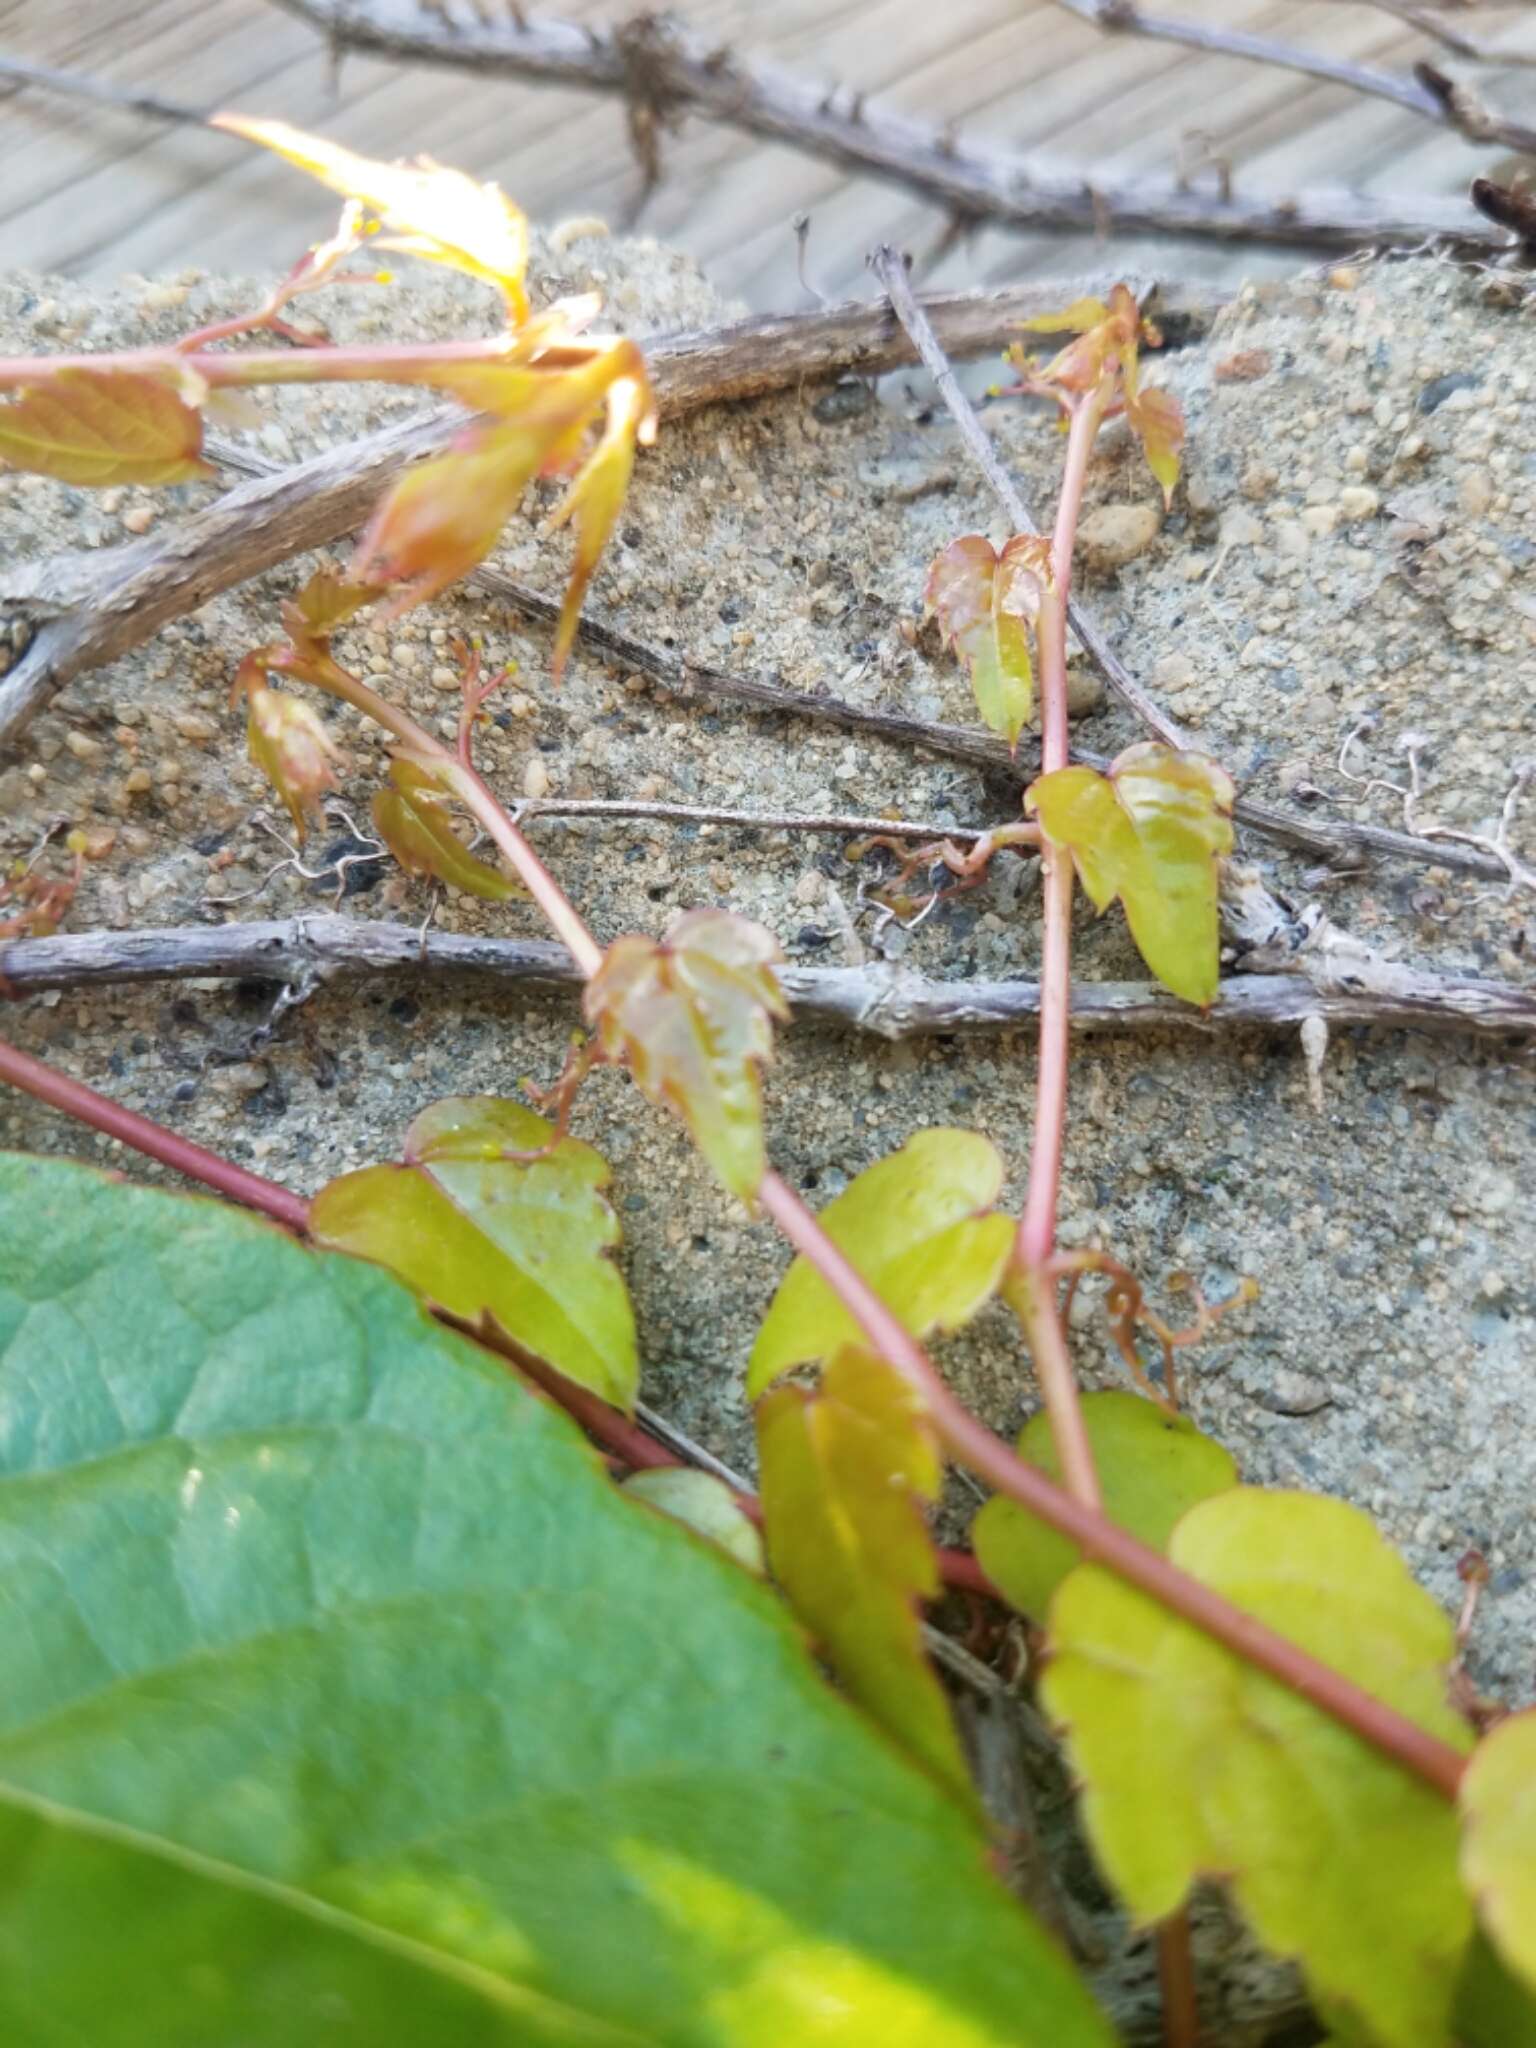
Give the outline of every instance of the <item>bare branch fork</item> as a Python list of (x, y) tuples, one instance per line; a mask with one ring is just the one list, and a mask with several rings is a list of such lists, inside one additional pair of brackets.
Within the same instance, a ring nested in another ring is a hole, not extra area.
[[(690, 111), (913, 190), (963, 221), (990, 221), (1029, 231), (1179, 235), (1332, 252), (1447, 237), (1487, 251), (1507, 248), (1463, 201), (1424, 196), (1390, 207), (1345, 191), (1302, 191), (1284, 198), (1246, 198), (1150, 178), (1115, 187), (1017, 157), (962, 148), (950, 133), (868, 106), (863, 95), (847, 95), (706, 44), (654, 15), (640, 15), (607, 31), (547, 16), (456, 23), (428, 0), (275, 0), (325, 35), (333, 47), (406, 62), (468, 68), (478, 76), (517, 77), (620, 94), (641, 117), (632, 123), (647, 179), (655, 177), (655, 131), (665, 117)], [(1411, 109), (1456, 127), (1448, 108), (1431, 115), (1428, 94)]]
[[(165, 533), (110, 550), (0, 568), (0, 606), (37, 628), (31, 643), (0, 683), (0, 747), (15, 741), (32, 718), (74, 677), (114, 660), (220, 593), (298, 554), (341, 538), (362, 524), (383, 486), (402, 466), (441, 451), (465, 415), (446, 411), (391, 426), (281, 471), (238, 448), (209, 450), (253, 478)], [(765, 395), (846, 371), (874, 374), (913, 363), (917, 354), (886, 306), (847, 303), (796, 315), (768, 316), (646, 341), (647, 359), (663, 416), (674, 416), (711, 404)], [(927, 301), (936, 330), (957, 357), (984, 353), (1007, 342), (1019, 321), (1054, 305), (1060, 292), (1094, 287), (1053, 285), (945, 294)], [(1157, 285), (1159, 315), (1174, 333), (1201, 334), (1222, 302), (1219, 293)]]
[[(0, 988), (15, 995), (189, 978), (260, 980), (304, 990), (340, 980), (411, 974), (475, 976), (528, 994), (575, 991), (584, 979), (570, 953), (555, 942), (421, 931), (418, 927), (323, 914), (278, 920), (126, 931), (96, 931), (14, 941), (0, 948)], [(1246, 1029), (1290, 1031), (1316, 1015), (1332, 1026), (1362, 1025), (1503, 1036), (1536, 1032), (1536, 993), (1497, 982), (1396, 968), (1385, 985), (1348, 985), (1342, 974), (1329, 977), (1325, 954), (1299, 960), (1300, 972), (1239, 972), (1224, 979), (1213, 1009), (1202, 1013), (1150, 983), (1079, 983), (1072, 991), (1072, 1024), (1083, 1034), (1172, 1029), (1199, 1035)], [(795, 1021), (854, 1029), (886, 1040), (1017, 1029), (1038, 1018), (1040, 984), (1032, 980), (990, 982), (933, 980), (882, 961), (855, 968), (784, 967), (779, 976)]]

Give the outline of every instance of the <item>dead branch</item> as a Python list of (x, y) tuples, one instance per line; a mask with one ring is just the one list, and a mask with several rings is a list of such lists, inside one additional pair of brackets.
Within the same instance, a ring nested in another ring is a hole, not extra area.
[(747, 63), (657, 16), (641, 16), (606, 30), (547, 16), (459, 22), (425, 0), (275, 0), (325, 35), (333, 47), (389, 59), (471, 69), (477, 76), (515, 77), (610, 92), (646, 109), (644, 172), (651, 176), (660, 111), (670, 119), (690, 111), (915, 191), (953, 216), (1039, 232), (1154, 234), (1266, 244), (1333, 253), (1447, 237), (1486, 250), (1503, 248), (1463, 202), (1426, 195), (1387, 208), (1364, 196), (1341, 191), (1302, 191), (1284, 198), (1247, 198), (1149, 178), (1115, 187), (1008, 155), (963, 149), (949, 132), (869, 107), (863, 95), (831, 91), (772, 67)]
[[(1147, 14), (1132, 0), (1056, 0), (1061, 6), (1106, 33), (1126, 33), (1281, 68), (1387, 101), (1435, 125), (1446, 127), (1476, 144), (1495, 144), (1524, 154), (1536, 150), (1536, 130), (1498, 116), (1465, 87), (1424, 64), (1404, 73), (1333, 57), (1279, 40), (1188, 19)], [(1407, 20), (1408, 10), (1387, 9)]]
[(1513, 48), (1470, 35), (1440, 14), (1405, 0), (1361, 0), (1376, 11), (1391, 16), (1469, 62), (1492, 67), (1536, 66), (1536, 52)]
[(190, 106), (132, 88), (125, 88), (78, 73), (61, 71), (7, 55), (0, 55), (0, 81), (9, 80), (16, 86), (36, 88), (58, 95), (113, 107), (136, 115), (179, 125), (207, 126), (207, 116)]
[[(440, 451), (465, 416), (445, 411), (391, 426), (281, 471), (237, 447), (209, 450), (253, 478), (178, 526), (121, 547), (0, 568), (0, 615), (33, 630), (30, 643), (0, 681), (0, 748), (15, 741), (32, 718), (76, 676), (118, 658), (221, 592), (359, 527), (387, 480), (403, 465)], [(916, 361), (911, 344), (886, 307), (851, 302), (796, 315), (763, 317), (648, 341), (647, 355), (664, 416), (788, 389), (846, 371), (875, 374)], [(1009, 339), (1016, 323), (1085, 287), (1059, 284), (940, 295), (926, 301), (937, 332), (954, 355), (982, 354)], [(1203, 333), (1223, 300), (1219, 293), (1173, 286), (1156, 288), (1160, 316), (1176, 335)]]
[[(477, 975), (529, 992), (578, 990), (583, 977), (566, 950), (551, 941), (471, 936), (325, 914), (281, 920), (131, 931), (97, 931), (14, 941), (0, 949), (0, 984), (17, 995), (170, 979), (227, 978), (311, 987), (337, 979), (411, 973)], [(1083, 1033), (1172, 1029), (1204, 1035), (1232, 1028), (1290, 1030), (1319, 1014), (1326, 1022), (1499, 1035), (1536, 1032), (1536, 993), (1485, 980), (1434, 975), (1400, 967), (1393, 987), (1350, 987), (1345, 976), (1314, 982), (1300, 953), (1291, 972), (1234, 974), (1222, 981), (1217, 1003), (1204, 1014), (1149, 983), (1100, 983), (1074, 986), (1072, 1022)], [(781, 980), (797, 1021), (853, 1028), (885, 1039), (1021, 1028), (1038, 1016), (1038, 982), (933, 981), (889, 962), (854, 968), (784, 967)]]

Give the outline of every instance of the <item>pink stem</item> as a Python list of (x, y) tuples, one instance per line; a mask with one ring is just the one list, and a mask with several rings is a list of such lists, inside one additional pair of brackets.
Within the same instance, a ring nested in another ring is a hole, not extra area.
[(0, 1039), (0, 1079), (26, 1093), (243, 1206), (257, 1210), (289, 1230), (303, 1232), (307, 1222), (307, 1204), (288, 1190), (249, 1172), (97, 1093), (86, 1084), (70, 1079)]

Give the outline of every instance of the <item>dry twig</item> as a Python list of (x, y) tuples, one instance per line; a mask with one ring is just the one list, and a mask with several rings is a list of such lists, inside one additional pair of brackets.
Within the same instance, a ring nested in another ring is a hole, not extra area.
[[(1131, 0), (1056, 0), (1059, 5), (1105, 32), (1122, 32), (1282, 68), (1387, 101), (1431, 123), (1449, 128), (1475, 144), (1492, 144), (1523, 153), (1536, 152), (1536, 130), (1497, 115), (1465, 87), (1424, 63), (1408, 74), (1331, 56), (1271, 38), (1189, 19), (1148, 14)], [(1455, 48), (1454, 32), (1440, 31), (1439, 39)], [(1410, 20), (1419, 10), (1385, 10)], [(1424, 19), (1414, 19), (1413, 26), (1424, 27)]]
[[(323, 914), (289, 919), (136, 931), (97, 931), (15, 941), (0, 949), (0, 985), (18, 994), (170, 979), (218, 977), (312, 987), (327, 980), (417, 972), (479, 975), (530, 992), (579, 989), (583, 976), (565, 949), (550, 941), (469, 936)], [(1202, 1013), (1147, 982), (1079, 984), (1073, 990), (1072, 1024), (1081, 1032), (1174, 1029), (1202, 1035), (1239, 1027), (1290, 1030), (1317, 1014), (1327, 1022), (1503, 1035), (1536, 1031), (1536, 993), (1494, 982), (1396, 969), (1392, 986), (1361, 986), (1359, 953), (1312, 978), (1312, 959), (1300, 948), (1288, 954), (1289, 972), (1236, 974), (1224, 979), (1214, 1008)], [(1039, 984), (1028, 980), (995, 983), (930, 980), (888, 962), (856, 968), (784, 968), (781, 983), (798, 1021), (847, 1026), (886, 1039), (1024, 1027), (1038, 1015)]]
[(831, 90), (693, 38), (665, 17), (645, 13), (605, 30), (548, 16), (455, 21), (429, 0), (276, 0), (329, 38), (332, 46), (400, 61), (466, 68), (478, 75), (530, 79), (620, 94), (640, 118), (633, 125), (646, 182), (654, 180), (658, 131), (683, 113), (693, 112), (913, 190), (959, 220), (994, 222), (1033, 232), (1160, 234), (1338, 252), (1448, 237), (1487, 250), (1504, 248), (1460, 201), (1414, 196), (1393, 208), (1345, 191), (1303, 191), (1281, 198), (1248, 198), (1152, 178), (1114, 187), (1017, 157), (962, 148), (950, 133), (871, 107), (863, 95)]

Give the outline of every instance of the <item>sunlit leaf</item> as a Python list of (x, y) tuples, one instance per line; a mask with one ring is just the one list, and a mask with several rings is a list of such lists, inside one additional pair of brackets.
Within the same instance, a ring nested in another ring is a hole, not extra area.
[(606, 425), (596, 448), (583, 466), (554, 517), (554, 523), (574, 522), (576, 548), (553, 651), (552, 668), (556, 679), (561, 674), (575, 636), (583, 599), (624, 501), (633, 467), (636, 440), (650, 412), (650, 397), (644, 383), (625, 377), (608, 388)]
[(176, 484), (214, 474), (201, 458), (202, 418), (167, 378), (113, 368), (79, 367), (61, 370), (23, 387), (0, 408), (0, 465), (80, 486)]
[[(13, 2048), (811, 2048), (1109, 2048), (1110, 2030), (1062, 1954), (990, 1872), (978, 1823), (824, 1683), (780, 1599), (684, 1530), (624, 1499), (567, 1416), (429, 1317), (389, 1273), (312, 1249), (231, 1206), (144, 1189), (60, 1161), (0, 1157), (0, 1570), (6, 1618), (0, 1687), (0, 2039)], [(11, 1814), (24, 1805), (90, 1837), (79, 1852)], [(102, 1840), (142, 1862), (106, 1872), (94, 1855)]]
[(943, 1469), (914, 1394), (885, 1362), (848, 1346), (827, 1367), (817, 1394), (791, 1385), (767, 1393), (756, 1410), (762, 1506), (769, 1563), (775, 1576), (851, 1695), (950, 1788), (969, 1802), (974, 1796), (945, 1696), (921, 1648), (918, 1603), (939, 1590), (937, 1562), (923, 1511), (937, 1496)]
[[(1063, 1581), (1052, 1604), (1043, 1700), (1052, 1717), (1066, 1726), (1072, 1763), (1084, 1787), (1084, 1819), (1099, 1861), (1138, 1921), (1151, 1924), (1176, 1909), (1198, 1877), (1226, 1878), (1259, 1939), (1280, 1954), (1297, 1957), (1317, 1998), (1349, 2012), (1381, 2048), (1420, 2048), (1443, 2041), (1472, 1913), (1457, 1874), (1456, 1813), (1442, 1798), (1306, 1701), (1095, 1565), (1081, 1565)], [(1468, 1733), (1445, 1701), (1446, 1670), (1454, 1651), (1453, 1627), (1362, 1513), (1329, 1498), (1238, 1487), (1195, 1506), (1176, 1525), (1168, 1550), (1174, 1562), (1442, 1740), (1464, 1750)]]
[(440, 881), (483, 900), (506, 901), (527, 894), (522, 885), (470, 852), (454, 831), (446, 805), (449, 793), (428, 771), (409, 759), (396, 756), (390, 767), (390, 786), (375, 793), (370, 810), (376, 831), (402, 867), (413, 876)]
[[(820, 1226), (915, 1337), (962, 1327), (992, 1295), (1001, 1280), (1014, 1230), (1009, 1218), (989, 1213), (1002, 1185), (1003, 1161), (988, 1139), (961, 1129), (920, 1130), (898, 1150), (865, 1170), (819, 1214)], [(795, 1258), (774, 1297), (754, 1345), (749, 1366), (748, 1389), (753, 1396), (790, 1367), (826, 1359), (841, 1346), (860, 1341), (859, 1325), (803, 1255)]]
[(1098, 297), (1087, 296), (1078, 299), (1059, 311), (1038, 315), (1016, 323), (1022, 330), (1043, 333), (1060, 332), (1085, 333), (1109, 319), (1111, 309)]
[(762, 1577), (766, 1569), (761, 1535), (724, 1482), (708, 1472), (680, 1467), (659, 1467), (638, 1471), (622, 1482), (624, 1492), (693, 1529), (698, 1534), (719, 1547), (747, 1570)]
[(635, 1326), (627, 1289), (611, 1254), (620, 1241), (620, 1226), (608, 1199), (609, 1166), (593, 1148), (571, 1137), (558, 1138), (551, 1123), (519, 1105), (493, 1096), (441, 1100), (420, 1114), (406, 1132), (403, 1163), (368, 1167), (333, 1180), (316, 1195), (309, 1214), (316, 1241), (384, 1264), (438, 1305), (474, 1324), (486, 1315), (521, 1346), (618, 1407), (632, 1405), (638, 1378)]
[(665, 942), (624, 935), (611, 946), (584, 994), (585, 1013), (606, 1055), (625, 1059), (637, 1084), (651, 1101), (670, 1106), (682, 1116), (698, 1146), (726, 1187), (750, 1205), (765, 1169), (760, 1068), (771, 1054), (771, 1023), (789, 1013), (774, 970), (782, 957), (775, 939), (758, 924), (721, 910), (701, 909), (682, 916)]
[(1112, 764), (1108, 777), (1077, 763), (1037, 779), (1024, 799), (1053, 845), (1069, 847), (1085, 889), (1099, 911), (1119, 896), (1143, 960), (1165, 985), (1188, 1001), (1205, 1006), (1216, 998), (1219, 974), (1218, 899), (1219, 861), (1232, 847), (1230, 812), (1236, 795), (1226, 771), (1205, 757), (1150, 742), (1129, 747)]
[(318, 812), (322, 795), (337, 783), (333, 765), (338, 748), (315, 710), (294, 692), (278, 690), (253, 677), (246, 685), (248, 713), (247, 737), (250, 758), (262, 770), (288, 810), (301, 843), (306, 836), (307, 821)]
[[(1236, 1484), (1237, 1468), (1230, 1454), (1184, 1417), (1172, 1415), (1141, 1395), (1115, 1390), (1083, 1395), (1082, 1410), (1108, 1518), (1151, 1546), (1162, 1550), (1179, 1518), (1196, 1503)], [(986, 1503), (973, 1522), (972, 1543), (980, 1563), (1012, 1604), (1042, 1625), (1054, 1590), (1081, 1559), (1079, 1548), (1011, 1500), (999, 1495)], [(1062, 1476), (1048, 1416), (1043, 1411), (1029, 1420), (1017, 1441), (1020, 1456), (1055, 1480)]]
[(377, 219), (384, 231), (373, 244), (449, 265), (496, 285), (506, 298), (511, 319), (520, 322), (528, 313), (524, 281), (528, 249), (527, 220), (494, 183), (480, 181), (424, 157), (391, 163), (373, 160), (284, 123), (227, 112), (214, 115), (210, 124), (268, 148), (347, 199), (360, 201)]
[(1531, 1989), (1536, 1989), (1536, 1709), (1503, 1720), (1478, 1744), (1462, 1780), (1461, 1803), (1465, 1821), (1462, 1857), (1463, 1874), (1477, 1904), (1480, 1918), (1505, 1964)]
[(1125, 407), (1127, 421), (1141, 442), (1150, 470), (1163, 489), (1165, 504), (1170, 504), (1180, 469), (1180, 454), (1185, 438), (1185, 422), (1181, 404), (1172, 393), (1160, 387), (1130, 388), (1129, 378)]
[(968, 669), (978, 709), (987, 725), (1013, 747), (1034, 706), (1030, 638), (1044, 581), (1049, 575), (1049, 543), (1036, 536), (1014, 536), (999, 554), (984, 535), (968, 535), (953, 542), (937, 556), (930, 570), (926, 592), (927, 609), (938, 617), (941, 631)]

